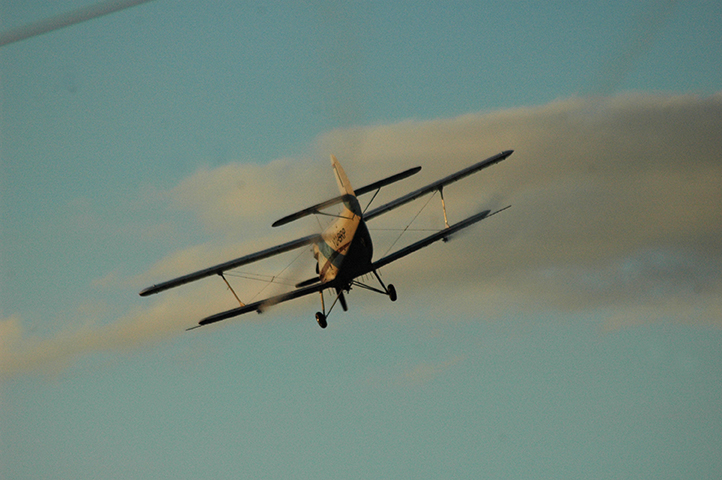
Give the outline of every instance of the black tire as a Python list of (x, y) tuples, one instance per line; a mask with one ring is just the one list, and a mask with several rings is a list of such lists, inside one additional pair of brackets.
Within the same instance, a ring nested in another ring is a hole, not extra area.
[(387, 289), (390, 300), (393, 302), (397, 300), (397, 294), (395, 288), (392, 284), (389, 284)]
[(316, 312), (316, 320), (319, 326), (323, 329), (327, 328), (327, 323), (326, 318), (324, 314), (320, 312)]

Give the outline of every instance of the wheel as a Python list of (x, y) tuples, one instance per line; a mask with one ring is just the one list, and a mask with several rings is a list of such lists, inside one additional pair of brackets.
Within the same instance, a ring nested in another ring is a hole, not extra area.
[(316, 316), (316, 320), (318, 324), (320, 327), (325, 329), (327, 326), (326, 318), (324, 314), (320, 312), (317, 312), (315, 316)]
[(397, 300), (397, 294), (395, 288), (392, 284), (389, 284), (387, 289), (390, 300), (393, 302)]
[(348, 310), (348, 306), (344, 295), (343, 292), (340, 292), (338, 298), (344, 312), (347, 312)]

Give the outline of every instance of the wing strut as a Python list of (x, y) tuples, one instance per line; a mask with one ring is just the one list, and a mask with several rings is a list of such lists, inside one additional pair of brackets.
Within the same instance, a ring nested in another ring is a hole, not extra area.
[(245, 305), (239, 298), (238, 296), (224, 275), (223, 272), (219, 272), (218, 274), (224, 281), (229, 289), (240, 305), (240, 307), (244, 307)]
[(448, 222), (446, 208), (443, 193), (443, 186), (441, 186), (440, 188), (439, 186), (439, 191), (441, 199), (442, 206), (445, 225), (445, 226), (448, 230), (449, 227), (449, 223)]

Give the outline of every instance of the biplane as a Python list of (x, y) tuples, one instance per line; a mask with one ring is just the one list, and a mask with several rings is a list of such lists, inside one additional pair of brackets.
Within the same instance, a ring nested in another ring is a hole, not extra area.
[[(389, 264), (440, 240), (447, 241), (451, 235), (506, 209), (506, 207), (496, 211), (485, 210), (449, 226), (443, 192), (445, 187), (450, 184), (504, 160), (512, 154), (514, 150), (506, 150), (371, 210), (367, 211), (381, 188), (409, 177), (419, 172), (421, 167), (412, 168), (354, 190), (337, 159), (332, 154), (331, 161), (340, 195), (287, 216), (273, 223), (274, 228), (310, 215), (320, 214), (331, 215), (337, 218), (321, 233), (307, 236), (145, 288), (139, 295), (147, 296), (211, 276), (220, 275), (240, 305), (235, 308), (209, 316), (201, 320), (189, 330), (255, 311), (260, 313), (269, 306), (320, 292), (321, 310), (314, 315), (320, 328), (326, 328), (328, 315), (338, 302), (346, 312), (348, 308), (344, 292), (349, 293), (353, 286), (386, 295), (392, 301), (397, 300), (397, 293), (393, 284), (385, 284), (378, 273), (379, 269)], [(224, 275), (227, 271), (312, 244), (312, 249), (316, 262), (316, 275), (295, 285), (293, 290), (248, 304), (242, 302)], [(435, 191), (440, 195), (445, 227), (438, 231), (377, 260), (373, 260), (373, 243), (366, 223), (372, 219)], [(331, 290), (336, 296), (328, 310), (323, 296), (325, 290)], [(374, 192), (365, 209), (361, 209), (358, 197)], [(372, 274), (378, 282), (377, 286), (370, 285), (360, 280)], [(335, 216), (324, 211), (339, 204), (341, 212)]]

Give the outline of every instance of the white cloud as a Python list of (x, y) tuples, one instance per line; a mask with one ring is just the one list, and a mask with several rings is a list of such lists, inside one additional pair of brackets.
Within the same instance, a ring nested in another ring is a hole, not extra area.
[[(0, 379), (24, 373), (35, 372), (52, 375), (63, 370), (81, 356), (99, 352), (115, 352), (135, 349), (183, 333), (187, 327), (192, 326), (193, 319), (199, 319), (208, 314), (207, 302), (226, 308), (233, 308), (228, 298), (222, 298), (207, 285), (184, 292), (182, 296), (172, 292), (163, 297), (147, 302), (145, 307), (135, 308), (108, 324), (102, 325), (92, 321), (88, 321), (79, 326), (77, 322), (68, 321), (69, 327), (49, 337), (37, 337), (23, 330), (21, 318), (15, 315), (0, 321)], [(102, 306), (94, 305), (93, 309), (99, 318), (109, 313)], [(88, 309), (88, 305), (80, 305), (78, 314), (82, 316)]]
[[(330, 174), (330, 162), (312, 161), (305, 159), (286, 159), (273, 160), (266, 165), (250, 164), (229, 164), (214, 168), (203, 168), (166, 193), (169, 203), (177, 209), (193, 212), (210, 231), (233, 232), (236, 236), (240, 230), (242, 236), (247, 230), (260, 231), (282, 216), (297, 208), (299, 204), (310, 206), (319, 196), (337, 195), (333, 180)], [(317, 178), (322, 172), (324, 181), (318, 183)]]

